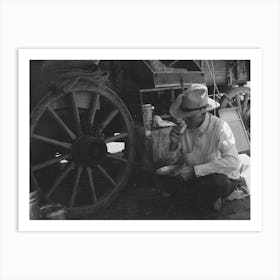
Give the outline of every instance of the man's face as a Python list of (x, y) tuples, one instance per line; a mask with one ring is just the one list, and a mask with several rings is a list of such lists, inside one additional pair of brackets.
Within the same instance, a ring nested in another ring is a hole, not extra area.
[(205, 111), (205, 109), (201, 109), (188, 113), (188, 114), (185, 118), (184, 116), (184, 121), (185, 121), (189, 129), (190, 128), (194, 128), (198, 127), (201, 123), (203, 119)]

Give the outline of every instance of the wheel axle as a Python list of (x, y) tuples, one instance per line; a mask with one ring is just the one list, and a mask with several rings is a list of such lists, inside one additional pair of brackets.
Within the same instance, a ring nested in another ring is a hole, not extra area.
[(104, 141), (105, 140), (88, 135), (81, 135), (83, 136), (79, 136), (73, 144), (72, 150), (73, 156), (74, 161), (80, 164), (88, 166), (95, 166), (103, 162), (107, 154), (107, 147)]

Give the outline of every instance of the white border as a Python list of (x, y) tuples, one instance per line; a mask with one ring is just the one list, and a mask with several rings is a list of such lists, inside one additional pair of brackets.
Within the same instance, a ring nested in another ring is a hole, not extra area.
[[(19, 173), (18, 182), (19, 203), (18, 212), (18, 231), (78, 231), (112, 231), (260, 231), (262, 227), (262, 161), (260, 152), (262, 149), (262, 106), (262, 76), (261, 49), (19, 49), (18, 52), (19, 103), (18, 124), (19, 132), (18, 149), (19, 153), (18, 168)], [(251, 220), (209, 221), (192, 221), (188, 220), (180, 221), (175, 220), (169, 221), (112, 221), (80, 220), (74, 221), (70, 220), (58, 221), (29, 220), (29, 170), (29, 163), (27, 159), (29, 158), (29, 60), (49, 60), (86, 59), (90, 60), (137, 59), (214, 59), (251, 60), (251, 91), (255, 93), (252, 94), (251, 143), (251, 171), (253, 176), (251, 176)]]

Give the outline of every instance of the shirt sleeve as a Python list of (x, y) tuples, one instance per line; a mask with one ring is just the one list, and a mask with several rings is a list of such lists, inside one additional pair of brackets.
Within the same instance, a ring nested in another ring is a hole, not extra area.
[(218, 173), (228, 175), (234, 171), (238, 172), (239, 163), (239, 159), (234, 136), (229, 126), (226, 122), (224, 122), (219, 130), (220, 132), (218, 136), (217, 142), (217, 147), (220, 153), (221, 157), (220, 159), (216, 159), (204, 164), (201, 164), (194, 166), (194, 170), (197, 177), (204, 176), (215, 173)]

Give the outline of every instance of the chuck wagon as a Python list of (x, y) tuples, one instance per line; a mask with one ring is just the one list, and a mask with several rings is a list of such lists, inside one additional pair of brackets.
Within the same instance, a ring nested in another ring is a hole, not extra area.
[(71, 60), (63, 61), (57, 60), (39, 61), (31, 60), (30, 65), (30, 171), (31, 191), (39, 187), (41, 200), (45, 202), (57, 202), (66, 206), (69, 217), (76, 218), (108, 206), (118, 195), (126, 185), (137, 160), (136, 152), (141, 153), (138, 148), (139, 138), (137, 127), (143, 128), (142, 105), (148, 103), (153, 105), (155, 109), (154, 113), (165, 119), (169, 119), (169, 107), (179, 93), (193, 83), (203, 83), (208, 86), (210, 95), (221, 104), (220, 108), (229, 107), (238, 107), (248, 133), (250, 128), (250, 87), (243, 87), (250, 79), (250, 61), (241, 61), (165, 60), (136, 60), (86, 61)]

